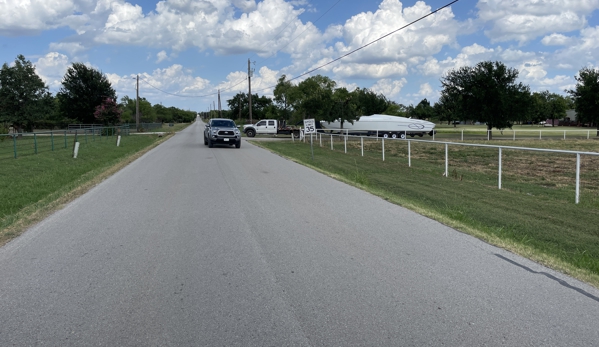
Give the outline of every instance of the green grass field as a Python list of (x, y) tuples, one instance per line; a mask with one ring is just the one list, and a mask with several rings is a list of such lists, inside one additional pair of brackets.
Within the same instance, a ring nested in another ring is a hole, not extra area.
[[(411, 158), (412, 168), (408, 166), (407, 141), (385, 141), (385, 161), (382, 160), (382, 141), (370, 139), (364, 143), (365, 155), (361, 157), (360, 141), (348, 141), (346, 154), (344, 141), (334, 142), (334, 152), (330, 148), (330, 139), (326, 139), (321, 148), (319, 140), (314, 143), (314, 160), (310, 159), (310, 144), (297, 142), (255, 142), (261, 146), (380, 196), (392, 202), (409, 208), (455, 228), (579, 278), (599, 287), (599, 157), (583, 156), (581, 174), (581, 204), (575, 204), (575, 156), (569, 155), (503, 150), (503, 190), (498, 190), (498, 149), (449, 146), (449, 177), (444, 177), (445, 165), (445, 145), (411, 142)], [(599, 143), (594, 141), (504, 141), (491, 143), (512, 146), (597, 151)]]
[(37, 154), (31, 153), (20, 155), (17, 159), (2, 158), (0, 168), (0, 194), (3, 198), (0, 202), (0, 245), (24, 231), (26, 227), (40, 220), (63, 204), (82, 194), (103, 178), (107, 177), (162, 141), (175, 131), (181, 130), (190, 124), (184, 124), (173, 127), (163, 128), (167, 135), (163, 137), (147, 134), (123, 136), (119, 147), (116, 146), (116, 137), (108, 136), (89, 138), (87, 142), (79, 136), (80, 147), (77, 159), (73, 159), (72, 146), (73, 137), (68, 137), (67, 148), (57, 148), (53, 151), (41, 151)]

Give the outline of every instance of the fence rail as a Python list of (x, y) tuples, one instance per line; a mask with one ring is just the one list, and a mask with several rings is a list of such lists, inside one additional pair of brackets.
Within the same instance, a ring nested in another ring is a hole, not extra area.
[[(496, 149), (498, 152), (498, 159), (497, 164), (498, 170), (497, 175), (498, 179), (497, 181), (498, 189), (502, 189), (502, 181), (503, 169), (502, 165), (503, 151), (507, 150), (516, 151), (524, 151), (550, 153), (556, 153), (576, 156), (575, 173), (575, 202), (577, 205), (580, 201), (580, 178), (581, 156), (588, 156), (599, 157), (599, 153), (595, 152), (551, 149), (496, 145), (467, 143), (431, 140), (409, 139), (376, 138), (376, 140), (381, 142), (380, 153), (381, 151), (381, 159), (385, 162), (385, 140), (390, 141), (399, 141), (407, 143), (407, 148), (408, 166), (412, 167), (412, 143), (424, 143), (444, 146), (445, 153), (444, 162), (445, 166), (444, 177), (449, 177), (449, 146), (474, 147)], [(319, 142), (320, 147), (325, 147), (322, 139), (330, 141), (330, 148), (334, 151), (334, 138), (344, 141), (344, 152), (348, 153), (347, 139), (359, 139), (360, 145), (361, 156), (364, 156), (364, 139), (375, 141), (371, 137), (326, 133), (318, 133), (303, 137), (304, 143), (308, 138), (311, 142), (315, 141)]]
[(17, 158), (21, 156), (38, 154), (44, 152), (48, 152), (71, 148), (75, 142), (87, 143), (93, 141), (101, 141), (117, 135), (130, 135), (129, 126), (114, 126), (112, 127), (96, 127), (67, 130), (26, 133), (0, 134), (0, 159), (6, 159)]

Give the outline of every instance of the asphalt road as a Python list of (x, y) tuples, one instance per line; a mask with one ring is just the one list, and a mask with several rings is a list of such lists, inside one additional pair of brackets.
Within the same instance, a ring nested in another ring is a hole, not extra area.
[(196, 123), (151, 151), (0, 250), (0, 346), (468, 346), (593, 346), (599, 342), (599, 291), (591, 287), (344, 184), (245, 142), (240, 149), (203, 146), (201, 123)]

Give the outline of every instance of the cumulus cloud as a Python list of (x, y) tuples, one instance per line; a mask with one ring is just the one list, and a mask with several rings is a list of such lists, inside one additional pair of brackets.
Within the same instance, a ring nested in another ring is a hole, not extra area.
[(481, 0), (477, 4), (479, 18), (485, 26), (490, 27), (485, 33), (493, 42), (498, 42), (514, 40), (522, 44), (526, 43), (538, 37), (555, 32), (568, 32), (584, 28), (587, 24), (587, 18), (594, 10), (599, 9), (599, 0), (543, 0), (531, 1), (509, 0)]
[(409, 82), (404, 78), (398, 79), (400, 80), (384, 79), (380, 80), (373, 85), (370, 89), (376, 93), (380, 93), (386, 96), (391, 99), (398, 97), (404, 87)]
[(158, 53), (157, 54), (157, 58), (156, 63), (159, 63), (167, 59), (168, 59), (168, 53), (167, 55), (166, 51), (163, 50)]
[[(361, 63), (407, 62), (416, 61), (437, 53), (446, 45), (455, 45), (457, 34), (461, 25), (456, 21), (450, 8), (447, 8), (433, 15), (428, 17), (419, 22), (391, 35), (352, 55), (345, 59), (350, 62)], [(404, 8), (402, 3), (397, 0), (383, 0), (376, 12), (364, 12), (351, 17), (343, 26), (341, 32), (344, 42), (340, 42), (335, 45), (337, 53), (345, 54), (396, 30), (414, 20), (431, 12), (431, 7), (420, 1), (413, 6)]]
[(570, 39), (570, 38), (566, 36), (561, 34), (553, 33), (553, 34), (546, 36), (541, 40), (542, 44), (546, 45), (547, 46), (563, 46), (567, 44)]
[(51, 52), (41, 57), (36, 61), (34, 63), (37, 72), (45, 83), (49, 86), (51, 90), (56, 91), (61, 87), (62, 80), (70, 64), (69, 58), (65, 55), (57, 52)]

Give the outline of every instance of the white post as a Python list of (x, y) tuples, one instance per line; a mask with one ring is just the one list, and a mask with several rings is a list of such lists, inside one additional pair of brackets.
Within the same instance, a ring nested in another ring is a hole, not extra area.
[(293, 132), (291, 132), (292, 143), (293, 142), (295, 142), (295, 137)]
[(434, 129), (432, 130), (433, 134), (433, 141), (435, 141), (435, 133)]
[(542, 139), (542, 130), (540, 130), (539, 133), (539, 139)]
[(409, 163), (409, 167), (411, 167), (411, 142), (412, 141), (408, 140), (408, 155)]
[(382, 138), (382, 158), (384, 162), (385, 159), (385, 151), (384, 142), (384, 138)]
[(73, 158), (77, 158), (79, 148), (80, 144), (79, 142), (76, 142), (74, 147)]
[(491, 130), (487, 129), (487, 140), (490, 141), (490, 134)]
[(364, 156), (364, 152), (363, 141), (363, 136), (360, 136), (361, 142), (361, 155)]
[(331, 150), (333, 150), (333, 136), (331, 132), (331, 140), (330, 138), (331, 144)]
[(377, 129), (376, 133), (376, 137), (378, 142), (379, 135), (379, 132)]
[(464, 139), (464, 131), (462, 128), (461, 133), (461, 141), (465, 140)]
[(445, 177), (448, 177), (448, 144), (445, 144)]
[(587, 133), (587, 139), (590, 139), (590, 130), (588, 130)]
[(347, 152), (347, 134), (344, 138), (344, 150), (346, 154)]
[(121, 136), (120, 134), (117, 138), (117, 142), (116, 146), (119, 147), (120, 146)]
[(566, 140), (566, 130), (564, 130), (564, 140)]
[(499, 152), (498, 175), (498, 184), (500, 191), (502, 188), (502, 149), (503, 148), (499, 147)]
[(513, 141), (515, 141), (516, 137), (516, 132), (517, 131), (513, 130)]
[(576, 170), (576, 190), (575, 203), (577, 204), (579, 203), (580, 193), (580, 153), (577, 153)]
[(322, 134), (319, 134), (320, 140), (320, 147), (322, 147)]

